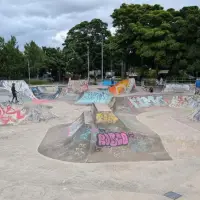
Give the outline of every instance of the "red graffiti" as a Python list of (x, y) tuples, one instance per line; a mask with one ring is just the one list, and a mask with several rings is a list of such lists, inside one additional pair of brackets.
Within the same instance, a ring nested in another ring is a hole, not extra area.
[(122, 132), (120, 133), (103, 133), (97, 134), (97, 146), (101, 146), (99, 147), (106, 146), (115, 147), (117, 146), (128, 145), (128, 137), (126, 133)]
[(19, 121), (19, 119), (23, 119), (25, 116), (21, 114), (21, 111), (20, 110), (16, 110), (11, 107), (12, 106), (6, 106), (8, 107), (4, 108), (0, 106), (0, 121), (5, 125), (9, 123), (10, 121), (14, 122), (17, 121), (13, 118), (17, 118)]

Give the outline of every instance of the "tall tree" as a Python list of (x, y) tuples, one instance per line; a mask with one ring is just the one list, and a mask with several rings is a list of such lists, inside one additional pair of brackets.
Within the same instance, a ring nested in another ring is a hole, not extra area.
[(25, 58), (26, 60), (28, 65), (30, 66), (31, 74), (32, 77), (39, 76), (39, 72), (40, 70), (43, 66), (44, 57), (44, 53), (40, 47), (33, 41), (29, 42), (31, 43), (26, 43), (24, 47), (25, 51), (24, 50)]
[(71, 29), (68, 33), (65, 41), (63, 45), (64, 46), (64, 50), (66, 61), (67, 69), (76, 73), (86, 73), (87, 69), (87, 49), (89, 46), (90, 56), (90, 69), (101, 69), (101, 48), (102, 42), (105, 43), (105, 42), (110, 35), (110, 33), (107, 28), (108, 26), (107, 24), (103, 22), (99, 19), (93, 19), (92, 21), (88, 22), (86, 21), (82, 22)]

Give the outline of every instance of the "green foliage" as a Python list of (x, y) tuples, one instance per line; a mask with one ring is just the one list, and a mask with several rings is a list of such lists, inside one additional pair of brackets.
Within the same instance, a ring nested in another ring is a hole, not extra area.
[[(50, 84), (50, 82), (46, 80), (45, 80), (31, 79), (30, 81), (30, 85), (45, 85)], [(28, 84), (29, 84), (29, 80), (27, 79), (24, 81)]]
[(89, 49), (89, 58), (90, 70), (101, 70), (101, 48), (103, 43), (104, 58), (103, 56), (104, 72), (114, 70), (117, 74), (134, 69), (140, 72), (141, 75), (150, 78), (156, 78), (158, 71), (164, 69), (168, 69), (170, 77), (188, 77), (188, 75), (196, 76), (200, 76), (200, 9), (196, 6), (184, 7), (180, 10), (170, 9), (166, 10), (159, 5), (137, 4), (122, 4), (120, 7), (114, 10), (111, 16), (113, 20), (113, 25), (116, 29), (116, 33), (113, 36), (108, 29), (108, 24), (99, 19), (94, 19), (90, 21), (84, 21), (76, 25), (70, 29), (64, 41), (63, 48), (39, 47), (33, 40), (29, 43), (25, 44), (23, 53), (19, 50), (16, 39), (13, 35), (7, 42), (0, 36), (0, 77), (6, 77), (12, 79), (20, 79), (28, 77), (28, 63), (30, 68), (32, 78), (44, 75), (44, 73), (51, 72), (55, 80), (60, 80), (67, 72), (71, 72), (87, 76), (88, 60), (87, 54)]

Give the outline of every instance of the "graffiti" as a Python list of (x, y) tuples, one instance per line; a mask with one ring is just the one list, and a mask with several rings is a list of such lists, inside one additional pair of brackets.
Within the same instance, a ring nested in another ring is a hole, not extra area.
[(118, 118), (111, 112), (99, 112), (101, 113), (97, 113), (96, 116), (96, 123), (106, 123), (113, 124), (117, 122), (118, 120)]
[(169, 107), (179, 108), (187, 106), (188, 102), (188, 97), (184, 96), (174, 96), (172, 99), (170, 105), (169, 103)]
[(190, 90), (190, 86), (187, 84), (167, 84), (164, 90), (164, 92), (175, 92), (180, 90), (183, 91), (189, 91)]
[(124, 92), (128, 93), (132, 92), (131, 91), (135, 86), (135, 79), (133, 78), (129, 79), (126, 79), (119, 82), (115, 85), (109, 88), (109, 90), (112, 94), (117, 95), (118, 95)]
[(16, 110), (10, 106), (5, 107), (5, 108), (1, 106), (0, 107), (0, 121), (3, 125), (7, 125), (8, 123), (12, 123), (16, 122), (21, 119), (25, 118), (25, 117), (21, 112), (20, 110)]
[(112, 97), (108, 92), (101, 91), (95, 92), (96, 91), (92, 91), (90, 92), (85, 92), (83, 96), (75, 103), (78, 104), (86, 104), (99, 103), (103, 103), (107, 104), (111, 101)]
[(75, 149), (75, 155), (81, 157), (85, 155), (85, 152), (82, 150), (86, 149), (87, 145), (85, 144), (79, 144), (78, 148)]
[(113, 147), (125, 145), (128, 145), (128, 137), (126, 133), (122, 132), (120, 133), (106, 133), (102, 134), (102, 133), (97, 134), (97, 146), (102, 147), (104, 146)]
[(135, 83), (135, 79), (134, 78), (130, 78), (129, 81), (129, 83), (126, 89), (126, 93), (130, 93), (131, 92), (134, 87), (135, 89), (136, 84)]
[(145, 96), (141, 97), (128, 97), (128, 98), (132, 105), (136, 108), (142, 108), (154, 106), (166, 106), (167, 104), (167, 103), (163, 98), (163, 96), (150, 96), (144, 97)]
[(69, 81), (66, 92), (68, 93), (72, 92), (75, 93), (79, 93), (77, 94), (84, 92), (88, 90), (88, 81), (86, 80), (69, 80)]
[(81, 133), (80, 139), (84, 140), (88, 140), (89, 135), (90, 137), (91, 131), (88, 127), (85, 132), (82, 134)]
[(75, 132), (79, 130), (78, 129), (84, 124), (84, 114), (82, 114), (79, 118), (72, 123), (68, 128), (68, 136), (73, 136)]

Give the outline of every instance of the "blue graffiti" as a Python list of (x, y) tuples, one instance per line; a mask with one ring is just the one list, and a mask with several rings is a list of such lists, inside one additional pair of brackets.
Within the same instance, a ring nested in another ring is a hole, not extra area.
[(92, 91), (88, 92), (85, 92), (83, 96), (75, 103), (78, 104), (85, 104), (100, 103), (108, 104), (111, 100), (112, 99), (112, 95), (107, 91)]

